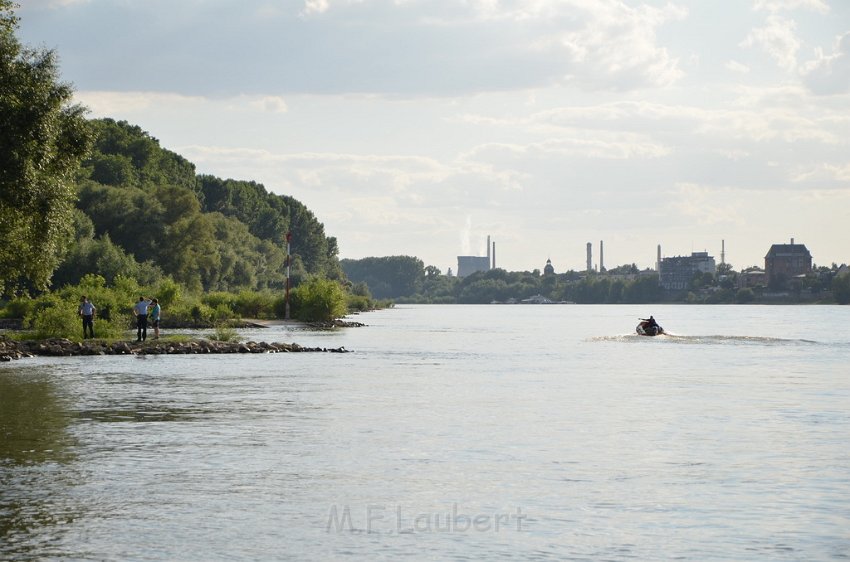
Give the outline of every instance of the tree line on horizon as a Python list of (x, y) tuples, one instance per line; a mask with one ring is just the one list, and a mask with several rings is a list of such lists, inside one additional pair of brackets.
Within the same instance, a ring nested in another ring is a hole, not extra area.
[[(401, 303), (453, 304), (482, 304), (494, 302), (520, 301), (539, 295), (554, 301), (565, 301), (583, 304), (636, 304), (657, 303), (744, 304), (763, 301), (769, 287), (738, 288), (737, 275), (730, 264), (723, 264), (716, 273), (695, 273), (686, 289), (668, 292), (659, 286), (658, 275), (654, 272), (640, 272), (635, 264), (625, 264), (603, 272), (585, 272), (569, 271), (558, 274), (542, 274), (540, 270), (513, 272), (499, 269), (477, 272), (461, 278), (442, 275), (438, 267), (426, 266), (417, 256), (400, 256), (341, 259), (341, 265), (347, 278), (354, 284), (363, 284), (373, 296)], [(799, 302), (804, 292), (812, 300), (850, 304), (850, 274), (838, 275), (838, 267), (834, 264), (832, 268), (819, 267), (804, 279), (791, 284), (786, 302)]]

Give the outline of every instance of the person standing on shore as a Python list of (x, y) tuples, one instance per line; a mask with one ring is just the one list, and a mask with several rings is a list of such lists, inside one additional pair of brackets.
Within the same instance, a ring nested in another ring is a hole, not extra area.
[(159, 330), (161, 307), (159, 303), (157, 298), (153, 298), (151, 302), (150, 313), (150, 319), (151, 325), (154, 330), (154, 339), (157, 340), (159, 339)]
[(87, 333), (91, 339), (95, 337), (93, 329), (93, 321), (96, 311), (96, 307), (91, 303), (87, 297), (83, 295), (80, 300), (80, 305), (77, 312), (82, 319), (83, 335), (83, 339), (87, 339)]
[(137, 325), (137, 342), (141, 342), (146, 340), (148, 320), (148, 306), (150, 305), (151, 301), (140, 295), (138, 302), (133, 306), (133, 313), (136, 317)]

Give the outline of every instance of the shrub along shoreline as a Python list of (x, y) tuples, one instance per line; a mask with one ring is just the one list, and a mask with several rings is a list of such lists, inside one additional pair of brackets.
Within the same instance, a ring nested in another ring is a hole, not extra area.
[[(0, 301), (0, 328), (22, 330), (21, 339), (40, 339), (63, 338), (79, 342), (83, 336), (81, 318), (78, 312), (81, 297), (86, 296), (95, 307), (94, 324), (94, 337), (112, 341), (124, 338), (129, 330), (136, 330), (132, 307), (140, 297), (157, 298), (161, 307), (161, 329), (210, 329), (248, 327), (246, 318), (264, 321), (282, 320), (286, 315), (286, 304), (283, 292), (278, 290), (194, 293), (168, 278), (149, 286), (141, 285), (133, 278), (117, 277), (109, 286), (102, 276), (89, 274), (78, 283), (33, 298), (26, 296)], [(375, 302), (370, 296), (352, 293), (349, 287), (334, 280), (316, 277), (304, 281), (291, 291), (290, 306), (291, 318), (316, 328), (355, 326), (360, 323), (339, 320), (350, 313), (391, 306), (390, 302)]]

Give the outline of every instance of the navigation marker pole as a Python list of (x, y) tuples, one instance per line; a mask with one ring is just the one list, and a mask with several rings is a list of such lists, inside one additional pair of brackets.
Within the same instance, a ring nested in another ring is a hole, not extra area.
[(287, 232), (286, 237), (286, 275), (285, 298), (285, 320), (290, 320), (290, 279), (291, 249), (291, 239), (292, 235), (291, 232)]

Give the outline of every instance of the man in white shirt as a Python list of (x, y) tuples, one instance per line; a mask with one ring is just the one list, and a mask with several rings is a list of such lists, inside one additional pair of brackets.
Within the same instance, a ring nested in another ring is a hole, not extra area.
[(87, 339), (87, 332), (91, 338), (94, 338), (93, 323), (94, 316), (97, 308), (92, 304), (86, 296), (81, 296), (80, 305), (78, 309), (78, 313), (82, 318), (83, 334), (83, 338)]
[(140, 296), (138, 301), (133, 308), (133, 313), (136, 317), (137, 323), (137, 342), (141, 342), (146, 340), (147, 331), (148, 307), (152, 302), (144, 297)]

